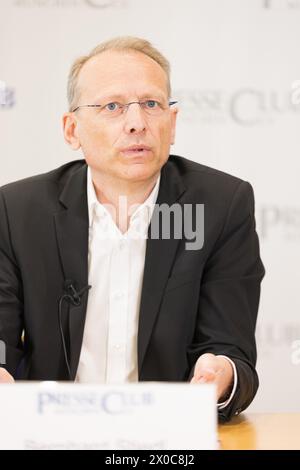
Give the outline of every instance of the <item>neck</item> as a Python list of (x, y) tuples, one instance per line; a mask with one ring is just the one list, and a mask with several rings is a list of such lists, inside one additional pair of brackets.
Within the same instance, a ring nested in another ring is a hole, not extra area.
[(159, 172), (154, 175), (145, 181), (133, 181), (116, 180), (106, 175), (96, 173), (91, 168), (91, 174), (93, 183), (98, 201), (102, 204), (105, 204), (110, 212), (114, 221), (122, 232), (123, 233), (127, 231), (129, 226), (130, 217), (137, 205), (143, 204), (149, 196), (158, 180)]

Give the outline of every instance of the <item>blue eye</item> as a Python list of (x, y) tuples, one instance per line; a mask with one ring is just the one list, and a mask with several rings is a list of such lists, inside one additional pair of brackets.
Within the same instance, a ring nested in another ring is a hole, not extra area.
[(158, 106), (158, 102), (154, 100), (148, 100), (144, 103), (146, 104), (147, 108), (152, 109)]
[(120, 106), (119, 103), (115, 102), (111, 102), (113, 103), (108, 103), (105, 107), (106, 110), (111, 111), (116, 111), (118, 110)]

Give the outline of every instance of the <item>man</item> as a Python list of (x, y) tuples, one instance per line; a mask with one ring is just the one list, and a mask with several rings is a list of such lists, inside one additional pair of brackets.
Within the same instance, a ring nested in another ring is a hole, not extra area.
[[(264, 274), (255, 230), (253, 193), (250, 185), (239, 179), (180, 157), (168, 155), (174, 141), (177, 110), (170, 98), (169, 64), (165, 58), (144, 39), (126, 37), (114, 39), (100, 45), (88, 56), (78, 59), (71, 69), (68, 85), (69, 111), (62, 117), (66, 142), (75, 150), (82, 149), (84, 159), (67, 164), (51, 172), (4, 186), (0, 191), (0, 339), (6, 344), (6, 360), (0, 372), (0, 381), (7, 382), (15, 379), (38, 380), (74, 380), (78, 382), (114, 383), (151, 380), (166, 381), (217, 382), (219, 418), (228, 419), (248, 406), (256, 393), (258, 381), (255, 369), (256, 354), (254, 334), (259, 298), (260, 282)], [(176, 220), (166, 236), (157, 224), (159, 207), (169, 208), (174, 206), (187, 216)], [(179, 237), (177, 229), (192, 222), (196, 227), (196, 243), (193, 247), (185, 230)], [(199, 215), (204, 207), (204, 221), (199, 225)], [(198, 239), (203, 229), (203, 243)]]

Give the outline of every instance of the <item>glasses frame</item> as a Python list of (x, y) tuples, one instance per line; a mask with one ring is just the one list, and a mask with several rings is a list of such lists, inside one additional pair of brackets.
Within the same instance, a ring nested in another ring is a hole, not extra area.
[[(104, 105), (98, 104), (90, 104), (80, 105), (75, 108), (71, 111), (73, 113), (82, 108), (103, 108), (109, 104), (111, 103), (108, 103)], [(117, 103), (123, 106), (122, 114), (124, 113), (125, 109), (127, 110), (130, 105), (133, 104), (139, 104), (140, 106), (148, 101), (157, 101), (155, 100), (147, 100), (143, 101), (135, 101), (127, 103), (123, 105), (121, 104), (123, 103)], [(178, 103), (178, 101), (169, 101), (168, 104), (169, 107), (173, 105)]]

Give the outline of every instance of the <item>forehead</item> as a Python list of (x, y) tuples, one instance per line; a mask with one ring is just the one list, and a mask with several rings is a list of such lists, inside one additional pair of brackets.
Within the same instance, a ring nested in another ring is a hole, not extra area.
[(85, 63), (80, 72), (77, 85), (81, 96), (90, 97), (118, 94), (126, 96), (139, 95), (151, 93), (158, 93), (166, 97), (168, 93), (167, 86), (167, 77), (165, 72), (159, 64), (148, 56), (139, 52), (132, 51), (128, 52), (118, 51), (106, 51), (90, 59)]

